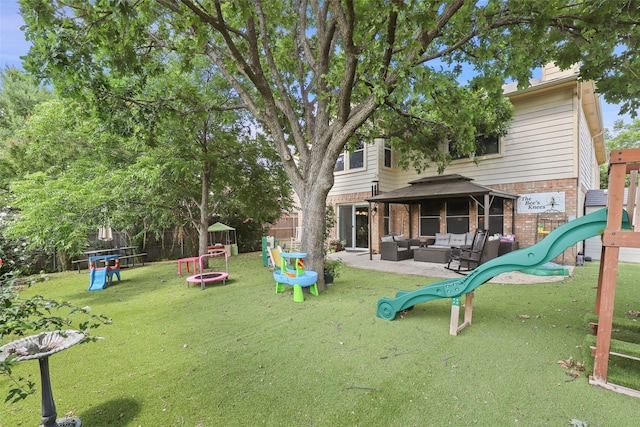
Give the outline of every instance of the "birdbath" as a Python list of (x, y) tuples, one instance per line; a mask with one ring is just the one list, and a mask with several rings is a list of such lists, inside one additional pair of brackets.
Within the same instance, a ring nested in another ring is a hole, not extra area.
[(71, 417), (56, 419), (57, 415), (51, 387), (48, 360), (48, 356), (68, 348), (78, 343), (85, 337), (84, 333), (73, 330), (61, 331), (43, 332), (39, 334), (17, 340), (0, 347), (0, 362), (4, 361), (9, 357), (15, 355), (15, 361), (21, 361), (35, 359), (39, 359), (41, 377), (42, 393), (42, 423), (39, 427), (81, 427), (81, 418)]

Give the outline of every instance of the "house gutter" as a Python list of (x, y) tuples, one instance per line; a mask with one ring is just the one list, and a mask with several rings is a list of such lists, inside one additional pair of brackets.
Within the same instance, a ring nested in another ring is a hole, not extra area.
[(504, 95), (510, 98), (518, 98), (527, 95), (531, 92), (546, 91), (557, 88), (555, 87), (564, 85), (571, 86), (575, 85), (577, 81), (577, 75), (571, 75), (569, 76), (560, 78), (548, 81), (537, 83), (530, 86), (525, 89), (518, 90), (517, 86), (513, 85), (517, 89), (510, 90), (511, 85), (507, 85), (503, 86), (504, 90)]

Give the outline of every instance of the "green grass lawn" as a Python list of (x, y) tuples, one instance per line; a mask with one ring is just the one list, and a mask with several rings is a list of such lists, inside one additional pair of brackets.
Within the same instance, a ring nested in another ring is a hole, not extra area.
[[(376, 317), (376, 302), (402, 289), (412, 290), (438, 279), (345, 268), (336, 283), (318, 297), (305, 294), (305, 303), (293, 303), (291, 290), (276, 295), (271, 273), (256, 253), (231, 257), (228, 285), (210, 285), (203, 292), (198, 286), (187, 288), (186, 281), (178, 276), (176, 262), (156, 263), (122, 271), (122, 280), (102, 291), (88, 292), (88, 272), (55, 274), (24, 292), (72, 302), (112, 318), (114, 324), (101, 327), (94, 333), (105, 340), (73, 347), (50, 357), (52, 386), (59, 417), (71, 412), (81, 417), (85, 426), (442, 426), (562, 426), (581, 421), (589, 426), (633, 426), (638, 424), (640, 400), (589, 386), (584, 374), (574, 379), (556, 362), (561, 359), (584, 360), (582, 344), (589, 330), (583, 316), (593, 311), (598, 273), (597, 262), (575, 269), (575, 276), (556, 283), (528, 285), (484, 284), (475, 293), (473, 324), (456, 337), (449, 335), (450, 300), (433, 301), (416, 306), (406, 317), (390, 322)], [(34, 426), (40, 421), (40, 392), (24, 401), (1, 405), (1, 427)], [(616, 315), (640, 309), (637, 279), (640, 275), (640, 264), (620, 266)], [(14, 372), (40, 383), (37, 361), (17, 362)], [(0, 390), (5, 396), (11, 384), (2, 376)], [(640, 379), (640, 370), (637, 366), (627, 377)]]

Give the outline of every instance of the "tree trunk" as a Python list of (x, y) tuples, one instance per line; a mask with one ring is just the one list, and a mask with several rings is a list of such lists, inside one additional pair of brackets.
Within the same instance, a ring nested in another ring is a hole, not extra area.
[(326, 200), (330, 188), (323, 189), (315, 183), (311, 186), (311, 190), (306, 197), (301, 197), (301, 205), (303, 214), (302, 227), (303, 232), (302, 239), (302, 251), (307, 253), (307, 257), (304, 268), (318, 272), (318, 290), (322, 292), (326, 289), (323, 272), (324, 270), (324, 238), (326, 211)]
[(208, 219), (209, 217), (208, 206), (210, 178), (210, 173), (207, 167), (203, 167), (202, 181), (201, 185), (202, 189), (200, 207), (200, 218), (198, 230), (199, 234), (199, 256), (204, 255), (208, 253)]
[(69, 264), (69, 258), (67, 250), (57, 249), (56, 254), (57, 259), (58, 263), (56, 270), (59, 272), (66, 271)]

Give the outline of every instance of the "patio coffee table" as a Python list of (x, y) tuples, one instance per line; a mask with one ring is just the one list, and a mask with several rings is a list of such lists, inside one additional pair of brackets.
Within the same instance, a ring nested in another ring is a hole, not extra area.
[(449, 260), (451, 250), (450, 248), (430, 247), (422, 247), (420, 248), (414, 249), (414, 261), (437, 263), (446, 264)]

